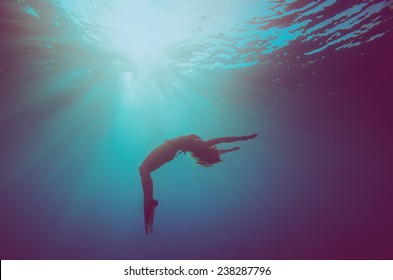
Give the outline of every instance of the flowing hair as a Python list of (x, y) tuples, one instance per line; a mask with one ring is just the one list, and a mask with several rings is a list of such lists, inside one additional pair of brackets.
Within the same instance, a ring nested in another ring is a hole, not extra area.
[(196, 164), (202, 165), (205, 167), (209, 167), (221, 161), (222, 161), (220, 157), (220, 153), (218, 149), (215, 145), (209, 147), (202, 153), (201, 154), (191, 153), (191, 157), (196, 161)]

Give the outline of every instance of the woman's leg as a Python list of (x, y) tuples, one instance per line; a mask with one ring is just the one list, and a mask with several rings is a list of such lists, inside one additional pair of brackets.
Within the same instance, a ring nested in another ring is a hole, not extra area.
[(153, 182), (151, 176), (151, 172), (157, 169), (164, 164), (172, 160), (175, 156), (177, 151), (168, 143), (164, 143), (151, 152), (145, 159), (142, 164), (139, 168), (140, 175), (141, 177), (142, 185), (144, 192), (144, 200), (145, 204), (150, 202), (153, 197)]
[(141, 167), (139, 169), (140, 174), (144, 193), (144, 204), (146, 204), (150, 202), (153, 198), (153, 183), (150, 171), (144, 166), (142, 164)]
[(155, 208), (158, 206), (158, 201), (154, 199), (153, 198), (153, 183), (150, 172), (147, 168), (142, 165), (139, 169), (144, 193), (144, 214), (145, 230), (146, 234), (153, 233), (153, 228)]
[(155, 170), (167, 162), (171, 161), (176, 155), (176, 150), (169, 144), (163, 144), (150, 153), (139, 168), (142, 184), (144, 195), (144, 200), (145, 230), (146, 234), (153, 233), (154, 212), (158, 204), (157, 200), (153, 199), (153, 182), (151, 176), (151, 172)]

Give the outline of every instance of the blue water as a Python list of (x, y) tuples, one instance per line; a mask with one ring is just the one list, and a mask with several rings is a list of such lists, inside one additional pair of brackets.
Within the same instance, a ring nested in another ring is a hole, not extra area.
[[(390, 67), (393, 18), (393, 1), (311, 1), (305, 5), (302, 1), (137, 1), (3, 1), (0, 5), (1, 40), (0, 45), (0, 203), (1, 219), (0, 258), (5, 259), (377, 259), (393, 258), (391, 213), (393, 150), (391, 145), (393, 132)], [(153, 236), (145, 236), (143, 218), (143, 194), (137, 169), (147, 154), (167, 139), (188, 134), (197, 134), (204, 138), (260, 133), (254, 141), (235, 143), (242, 149), (222, 156), (223, 162), (209, 168), (197, 166), (183, 154), (153, 173), (154, 196), (161, 202), (157, 209)]]

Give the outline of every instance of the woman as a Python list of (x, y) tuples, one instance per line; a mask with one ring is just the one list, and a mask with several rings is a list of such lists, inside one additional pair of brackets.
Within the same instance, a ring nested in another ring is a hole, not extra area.
[(230, 149), (218, 149), (215, 144), (224, 143), (229, 143), (239, 141), (245, 141), (257, 137), (257, 134), (237, 137), (228, 137), (216, 138), (206, 141), (202, 140), (199, 136), (192, 134), (193, 135), (183, 136), (168, 140), (151, 152), (145, 159), (139, 168), (144, 194), (144, 204), (145, 226), (146, 234), (153, 233), (153, 226), (155, 209), (158, 205), (158, 201), (153, 198), (153, 183), (150, 173), (166, 163), (174, 159), (178, 154), (183, 153), (190, 152), (192, 157), (196, 160), (196, 163), (207, 167), (209, 167), (221, 161), (220, 156), (221, 154), (233, 151), (239, 150), (239, 147), (234, 147)]

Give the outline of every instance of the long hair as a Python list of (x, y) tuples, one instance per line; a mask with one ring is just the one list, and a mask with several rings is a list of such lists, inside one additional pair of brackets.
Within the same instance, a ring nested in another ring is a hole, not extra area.
[(194, 153), (191, 153), (191, 157), (196, 161), (196, 164), (202, 165), (205, 167), (209, 167), (221, 161), (220, 154), (218, 148), (214, 145), (213, 145), (204, 150), (203, 153), (198, 154)]

